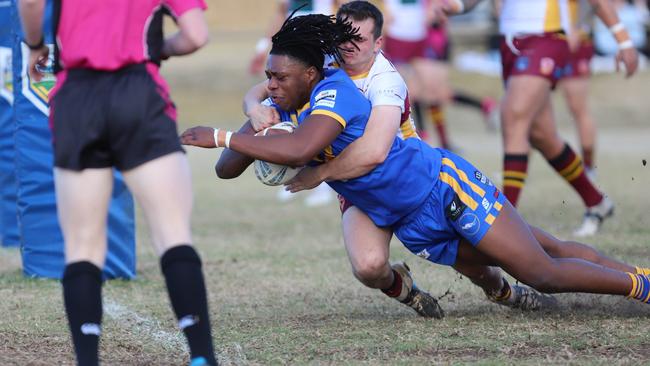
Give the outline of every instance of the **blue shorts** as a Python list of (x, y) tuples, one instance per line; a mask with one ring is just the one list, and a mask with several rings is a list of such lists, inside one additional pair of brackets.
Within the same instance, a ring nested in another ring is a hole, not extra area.
[(448, 151), (439, 149), (442, 155), (442, 162), (438, 179), (428, 198), (421, 206), (394, 225), (393, 230), (398, 239), (413, 253), (430, 261), (446, 265), (454, 265), (457, 256), (459, 240), (463, 238), (475, 247), (487, 232), (501, 211), (506, 198), (485, 175), (464, 159)]

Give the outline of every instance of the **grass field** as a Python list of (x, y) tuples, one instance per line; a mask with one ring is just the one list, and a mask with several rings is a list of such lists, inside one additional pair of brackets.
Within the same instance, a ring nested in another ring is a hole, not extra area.
[[(275, 190), (259, 184), (250, 171), (236, 181), (218, 180), (212, 171), (219, 152), (187, 149), (193, 170), (195, 194), (194, 226), (195, 242), (203, 258), (215, 339), (222, 364), (430, 364), (434, 363), (533, 364), (650, 364), (650, 307), (613, 296), (557, 295), (562, 307), (554, 312), (525, 313), (504, 309), (487, 302), (480, 291), (449, 268), (432, 265), (408, 253), (398, 241), (392, 242), (392, 260), (407, 260), (420, 286), (438, 297), (448, 316), (442, 320), (422, 320), (409, 309), (358, 283), (352, 276), (342, 244), (336, 203), (321, 209), (306, 209), (301, 198), (285, 204), (275, 203)], [(593, 83), (592, 107), (600, 126), (598, 152), (598, 182), (617, 204), (616, 216), (605, 224), (603, 233), (589, 242), (611, 256), (636, 264), (650, 265), (650, 223), (647, 191), (650, 186), (650, 167), (642, 162), (650, 159), (647, 90), (650, 74), (644, 73), (629, 81), (618, 75), (596, 76)], [(187, 359), (184, 341), (174, 325), (157, 259), (148, 243), (146, 228), (138, 219), (138, 278), (132, 282), (110, 281), (104, 287), (104, 332), (100, 352), (105, 365), (182, 365)], [(58, 282), (23, 278), (20, 269), (20, 257), (18, 251), (0, 248), (0, 365), (69, 365), (74, 363)], [(240, 101), (245, 88), (257, 80), (246, 75), (243, 68), (256, 36), (245, 32), (216, 33), (210, 46), (196, 57), (172, 61), (164, 68), (179, 109), (181, 129), (197, 123), (233, 128), (241, 124)], [(530, 221), (561, 237), (568, 237), (583, 215), (580, 200), (536, 153), (532, 160), (529, 179), (520, 203), (521, 212)], [(500, 137), (484, 131), (478, 114), (452, 106), (448, 117), (452, 135), (462, 154), (499, 182), (501, 160)], [(498, 97), (501, 93), (500, 81), (485, 76), (453, 74), (457, 87), (476, 93)], [(562, 132), (575, 146), (575, 135), (561, 99), (556, 104)]]

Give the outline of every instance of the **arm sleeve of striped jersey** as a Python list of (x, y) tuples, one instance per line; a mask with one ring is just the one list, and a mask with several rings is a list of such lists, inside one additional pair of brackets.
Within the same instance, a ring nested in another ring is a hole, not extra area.
[(351, 83), (347, 84), (337, 81), (327, 82), (327, 78), (324, 82), (319, 83), (313, 92), (310, 105), (312, 109), (311, 114), (318, 114), (330, 116), (337, 121), (345, 128), (348, 122), (358, 114), (355, 103), (363, 102), (368, 103), (361, 93)]
[(368, 91), (368, 97), (373, 107), (383, 105), (400, 107), (402, 114), (405, 109), (405, 101), (407, 93), (406, 85), (400, 75), (396, 72), (378, 74), (373, 80)]

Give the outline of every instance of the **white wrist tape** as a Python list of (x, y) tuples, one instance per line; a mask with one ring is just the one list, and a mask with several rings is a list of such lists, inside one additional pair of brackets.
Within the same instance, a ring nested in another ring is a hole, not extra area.
[(218, 141), (218, 136), (219, 130), (218, 128), (214, 128), (214, 132), (213, 136), (215, 145), (216, 147), (220, 147)]
[(618, 44), (619, 51), (620, 50), (634, 48), (634, 44), (632, 40), (630, 39), (627, 40)]
[(611, 32), (614, 34), (626, 29), (624, 25), (623, 24), (619, 22), (609, 27), (610, 32)]
[(229, 149), (230, 147), (230, 141), (233, 134), (233, 132), (229, 131), (226, 132), (225, 143), (225, 147)]
[(268, 49), (271, 44), (271, 43), (270, 39), (265, 37), (266, 38), (260, 38), (256, 44), (255, 49), (256, 53), (263, 53), (267, 52)]

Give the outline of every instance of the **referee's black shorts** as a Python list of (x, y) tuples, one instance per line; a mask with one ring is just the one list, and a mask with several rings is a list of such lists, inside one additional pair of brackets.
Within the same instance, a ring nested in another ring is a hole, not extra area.
[(63, 80), (50, 102), (50, 125), (53, 135), (55, 167), (78, 171), (88, 168), (98, 168), (115, 167), (122, 171), (127, 171), (149, 161), (174, 152), (183, 151), (179, 140), (175, 118), (175, 108), (169, 97), (166, 86), (161, 79), (157, 80), (157, 74), (152, 74), (145, 64), (135, 64), (111, 72), (86, 69), (73, 69), (64, 71)]

